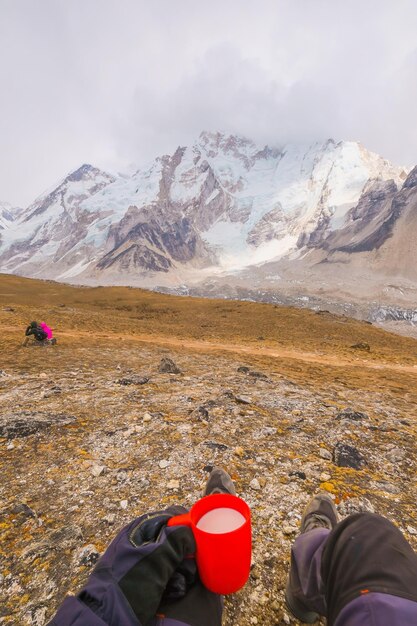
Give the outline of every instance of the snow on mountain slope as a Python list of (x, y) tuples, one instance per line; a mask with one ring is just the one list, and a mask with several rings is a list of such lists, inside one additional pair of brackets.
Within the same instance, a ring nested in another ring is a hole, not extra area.
[(71, 173), (55, 188), (42, 196), (21, 213), (4, 235), (1, 248), (0, 258), (3, 271), (18, 272), (22, 270), (29, 275), (36, 275), (38, 271), (53, 275), (53, 265), (61, 260), (67, 251), (85, 236), (87, 226), (98, 217), (80, 207), (86, 199), (114, 181), (114, 177), (89, 165), (85, 164)]
[(12, 205), (4, 202), (0, 202), (0, 230), (5, 230), (9, 228), (13, 222), (14, 218)]
[(0, 247), (0, 262), (3, 270), (31, 275), (41, 274), (66, 280), (121, 281), (138, 285), (145, 275), (159, 285), (162, 275), (181, 281), (181, 274), (203, 270), (214, 272), (231, 271), (283, 257), (320, 244), (331, 232), (344, 227), (350, 209), (356, 205), (363, 191), (375, 181), (393, 180), (395, 186), (403, 184), (404, 172), (356, 143), (328, 141), (309, 145), (288, 145), (280, 148), (260, 147), (248, 139), (226, 134), (204, 132), (191, 146), (178, 148), (174, 154), (157, 158), (148, 166), (134, 173), (116, 178), (87, 165), (72, 173), (57, 187), (29, 207), (7, 234)]

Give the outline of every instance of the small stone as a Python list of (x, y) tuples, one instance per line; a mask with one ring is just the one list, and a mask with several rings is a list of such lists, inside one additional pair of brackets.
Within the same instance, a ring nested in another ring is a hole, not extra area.
[(12, 442), (10, 443), (6, 446), (7, 451), (8, 450), (13, 450), (15, 448), (15, 444)]
[(297, 528), (294, 527), (288, 524), (284, 524), (282, 527), (282, 530), (283, 534), (287, 536), (295, 534), (297, 532)]
[(406, 454), (405, 450), (401, 449), (397, 447), (395, 447), (388, 453), (387, 454), (387, 458), (392, 462), (398, 462), (404, 460)]
[(331, 475), (329, 473), (323, 472), (320, 475), (320, 481), (323, 482), (327, 482), (331, 480)]
[(323, 448), (320, 448), (319, 451), (319, 455), (322, 459), (327, 460), (332, 460), (332, 454), (327, 450)]
[(370, 346), (368, 343), (364, 342), (359, 342), (350, 346), (351, 348), (365, 351), (370, 352)]
[(393, 494), (397, 494), (401, 491), (399, 487), (398, 486), (393, 484), (386, 481), (380, 481), (375, 483), (376, 487), (381, 490), (387, 493)]
[(265, 374), (261, 372), (253, 370), (250, 370), (248, 375), (255, 379), (264, 380), (268, 380), (268, 376)]
[(238, 403), (242, 404), (247, 405), (251, 404), (252, 400), (249, 396), (241, 395), (237, 396), (235, 396), (235, 401)]
[(306, 476), (305, 472), (304, 472), (296, 470), (290, 472), (289, 475), (292, 478), (298, 478), (302, 480), (306, 480)]
[(128, 502), (127, 500), (124, 500), (120, 501), (120, 508), (124, 510), (126, 510), (128, 507)]
[(98, 477), (105, 473), (106, 469), (107, 468), (103, 465), (93, 464), (95, 465), (92, 465), (90, 470), (92, 475), (96, 477)]
[(406, 527), (409, 534), (413, 535), (417, 535), (417, 530), (411, 526), (409, 525)]
[(234, 453), (237, 456), (241, 458), (244, 456), (244, 449), (241, 447), (239, 446), (235, 448)]
[(89, 544), (81, 549), (80, 553), (78, 558), (79, 564), (84, 565), (90, 567), (95, 564), (99, 560), (100, 554), (94, 544)]
[(181, 371), (177, 366), (173, 360), (167, 357), (163, 357), (161, 360), (158, 370), (161, 373), (168, 373), (177, 374), (181, 373)]
[(103, 518), (103, 519), (107, 524), (112, 525), (114, 524), (116, 518), (115, 514), (108, 514), (108, 515)]
[(146, 412), (143, 416), (143, 422), (148, 422), (152, 420), (152, 415), (151, 417), (150, 413)]
[(180, 485), (180, 481), (175, 479), (171, 479), (167, 484), (167, 488), (170, 489), (179, 489)]
[(252, 479), (249, 485), (251, 489), (259, 491), (260, 489), (261, 491), (261, 486), (259, 481), (257, 478), (253, 478), (255, 479)]
[(159, 462), (159, 466), (162, 470), (163, 469), (167, 468), (170, 464), (168, 460), (167, 460), (164, 459)]
[(39, 379), (40, 378), (44, 379), (47, 378), (47, 374), (45, 372), (41, 372), (39, 375)]
[(334, 463), (340, 467), (345, 467), (352, 468), (357, 470), (361, 469), (366, 463), (364, 458), (356, 448), (347, 444), (341, 443), (343, 442), (338, 442), (334, 448), (333, 457)]
[(358, 411), (355, 411), (347, 408), (337, 414), (335, 419), (337, 420), (341, 420), (360, 421), (367, 420), (369, 419), (368, 415), (362, 412)]

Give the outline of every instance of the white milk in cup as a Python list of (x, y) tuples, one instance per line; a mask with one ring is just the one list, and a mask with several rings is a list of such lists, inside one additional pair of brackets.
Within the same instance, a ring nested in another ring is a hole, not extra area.
[(199, 529), (207, 533), (214, 534), (222, 534), (231, 532), (241, 527), (245, 523), (246, 519), (241, 513), (231, 508), (219, 507), (208, 512), (201, 517), (196, 526)]

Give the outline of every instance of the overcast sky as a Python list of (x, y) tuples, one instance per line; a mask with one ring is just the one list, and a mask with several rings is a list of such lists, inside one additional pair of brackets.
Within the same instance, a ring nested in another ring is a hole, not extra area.
[(172, 152), (178, 145), (186, 145), (204, 129), (240, 133), (262, 144), (281, 145), (290, 141), (307, 141), (326, 138), (357, 140), (396, 163), (410, 165), (417, 163), (417, 0), (0, 0), (0, 200), (23, 206), (85, 161), (114, 172), (132, 163), (142, 164), (159, 154)]

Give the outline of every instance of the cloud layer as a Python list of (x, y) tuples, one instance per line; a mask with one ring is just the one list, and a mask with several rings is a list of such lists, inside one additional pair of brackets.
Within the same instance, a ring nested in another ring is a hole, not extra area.
[(307, 141), (330, 137), (356, 140), (397, 163), (411, 165), (417, 162), (417, 129), (413, 115), (417, 98), (417, 3), (413, 0), (266, 0), (211, 0), (210, 4), (191, 0), (52, 0), (3, 0), (0, 27), (0, 78), (3, 96), (0, 100), (0, 199), (24, 206), (70, 170), (87, 161), (105, 168), (119, 169), (131, 162), (140, 164), (192, 140), (203, 129), (242, 133), (260, 142), (281, 145), (290, 141)]

